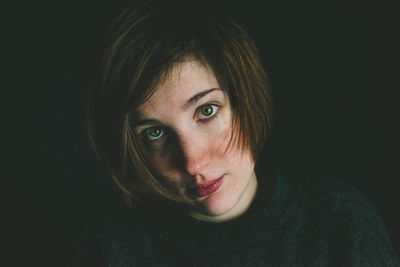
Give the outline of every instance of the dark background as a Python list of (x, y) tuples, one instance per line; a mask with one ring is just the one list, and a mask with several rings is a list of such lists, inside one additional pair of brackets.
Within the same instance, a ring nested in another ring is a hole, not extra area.
[[(277, 111), (277, 118), (272, 141), (273, 156), (281, 168), (338, 176), (363, 192), (376, 206), (398, 252), (400, 248), (399, 188), (400, 182), (397, 102), (394, 92), (399, 89), (395, 39), (397, 32), (394, 7), (362, 1), (273, 1), (224, 1), (217, 4), (203, 4), (231, 14), (239, 19), (252, 34), (258, 46), (271, 80)], [(111, 180), (97, 164), (87, 144), (83, 125), (84, 93), (89, 81), (91, 66), (102, 37), (111, 22), (132, 1), (84, 2), (25, 1), (5, 7), (2, 25), (2, 62), (5, 68), (1, 91), (2, 99), (2, 168), (1, 193), (2, 201), (1, 238), (6, 266), (69, 266), (71, 262), (72, 246), (82, 230), (94, 217), (121, 209), (121, 200)]]

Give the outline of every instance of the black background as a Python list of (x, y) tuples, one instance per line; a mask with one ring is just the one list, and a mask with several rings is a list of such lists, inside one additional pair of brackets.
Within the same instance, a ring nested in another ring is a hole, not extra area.
[[(396, 249), (400, 252), (399, 209), (400, 198), (398, 192), (400, 174), (399, 161), (397, 102), (395, 92), (399, 89), (395, 38), (397, 33), (394, 8), (388, 5), (361, 1), (272, 1), (224, 1), (217, 3), (197, 3), (230, 13), (241, 21), (254, 37), (270, 77), (277, 110), (277, 118), (272, 141), (273, 155), (282, 168), (339, 176), (363, 192), (376, 206), (388, 230)], [(89, 81), (91, 66), (102, 37), (111, 22), (132, 1), (84, 2), (31, 1), (19, 2), (5, 8), (2, 25), (2, 62), (5, 68), (1, 91), (2, 99), (2, 165), (1, 195), (4, 206), (1, 220), (2, 238), (5, 266), (67, 266), (71, 264), (72, 245), (91, 218), (122, 208), (119, 196), (111, 180), (97, 164), (87, 144), (83, 126), (84, 93)]]

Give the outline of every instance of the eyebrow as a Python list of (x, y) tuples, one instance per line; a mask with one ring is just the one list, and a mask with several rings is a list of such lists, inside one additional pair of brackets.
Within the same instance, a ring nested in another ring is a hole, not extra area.
[(186, 110), (198, 102), (199, 100), (207, 95), (213, 91), (218, 90), (222, 90), (219, 88), (212, 88), (198, 93), (190, 98), (183, 106), (182, 104), (182, 108), (184, 111)]
[[(219, 88), (212, 88), (198, 93), (191, 97), (187, 102), (183, 104), (181, 108), (185, 111), (186, 110), (197, 103), (200, 99), (204, 97), (210, 93), (216, 90), (222, 90)], [(162, 123), (158, 120), (154, 119), (137, 119), (132, 123), (133, 127), (137, 127), (143, 125), (149, 125), (153, 124), (155, 125), (160, 124)]]

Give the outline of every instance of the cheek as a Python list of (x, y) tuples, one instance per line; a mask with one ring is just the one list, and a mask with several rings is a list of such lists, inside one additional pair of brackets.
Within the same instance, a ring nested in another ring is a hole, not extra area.
[(229, 129), (222, 129), (213, 135), (208, 145), (208, 149), (210, 153), (215, 155), (219, 157), (225, 156), (226, 149), (228, 148), (228, 145), (230, 137), (230, 133)]
[(233, 131), (229, 124), (227, 125), (222, 129), (215, 135), (214, 142), (213, 141), (210, 147), (215, 148), (215, 152), (219, 157), (223, 157), (229, 159), (233, 157), (236, 157), (238, 153), (239, 153), (237, 143), (238, 145), (238, 137), (237, 130), (232, 136), (232, 131)]
[(236, 130), (232, 137), (232, 129), (233, 128), (229, 127), (219, 134), (218, 138), (219, 142), (214, 146), (219, 148), (215, 151), (219, 158), (224, 159), (225, 163), (230, 164), (230, 166), (238, 170), (242, 169), (244, 171), (248, 171), (246, 170), (254, 168), (254, 163), (252, 159), (251, 152), (248, 150), (241, 150), (239, 140), (239, 130)]
[(157, 176), (160, 176), (168, 182), (166, 183), (172, 184), (176, 183), (179, 179), (177, 170), (176, 169), (171, 162), (170, 157), (170, 155), (159, 155), (155, 154), (157, 155), (152, 155), (147, 158), (148, 161), (153, 168), (156, 172)]
[(230, 123), (230, 113), (227, 114), (220, 117), (223, 117), (218, 122), (218, 124), (213, 126), (213, 133), (208, 144), (209, 151), (218, 157), (225, 157), (229, 155), (232, 151), (232, 147), (234, 147), (235, 140), (235, 136), (233, 136), (230, 147), (229, 145), (232, 133), (232, 129)]

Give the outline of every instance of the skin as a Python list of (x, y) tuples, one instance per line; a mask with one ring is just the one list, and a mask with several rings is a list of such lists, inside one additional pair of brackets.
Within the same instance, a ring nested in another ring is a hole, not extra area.
[[(154, 95), (138, 108), (139, 119), (135, 130), (145, 144), (147, 158), (159, 176), (163, 177), (174, 191), (187, 196), (194, 200), (194, 204), (187, 209), (188, 214), (196, 219), (215, 222), (223, 222), (239, 217), (248, 209), (254, 198), (257, 190), (257, 180), (250, 151), (240, 151), (235, 144), (236, 134), (230, 146), (228, 145), (232, 131), (231, 120), (231, 110), (228, 97), (221, 89), (213, 73), (206, 67), (195, 61), (181, 62), (174, 67), (170, 76), (157, 89)], [(222, 183), (218, 190), (208, 196), (199, 196), (192, 193), (192, 188), (209, 183), (223, 176)]]

